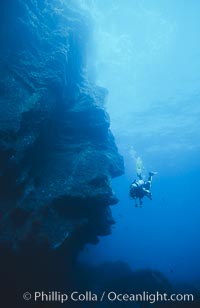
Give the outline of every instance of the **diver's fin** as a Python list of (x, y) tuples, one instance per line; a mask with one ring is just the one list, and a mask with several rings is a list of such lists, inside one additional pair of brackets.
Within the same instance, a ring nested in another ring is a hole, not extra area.
[(155, 172), (151, 171), (150, 173), (149, 171), (149, 176), (157, 175), (158, 173), (159, 172)]

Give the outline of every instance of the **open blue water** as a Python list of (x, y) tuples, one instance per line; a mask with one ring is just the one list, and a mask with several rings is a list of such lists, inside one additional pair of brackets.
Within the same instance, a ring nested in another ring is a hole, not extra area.
[[(133, 269), (144, 268), (158, 269), (172, 281), (196, 281), (200, 279), (200, 229), (199, 225), (200, 217), (200, 40), (200, 1), (196, 0), (186, 1), (176, 0), (151, 1), (139, 0), (104, 0), (98, 1), (82, 0), (81, 5), (90, 12), (94, 20), (94, 37), (96, 52), (94, 59), (98, 84), (105, 87), (109, 90), (109, 94), (106, 107), (111, 117), (111, 127), (116, 139), (119, 149), (125, 160), (125, 175), (113, 180), (113, 188), (121, 202), (112, 208), (116, 223), (110, 236), (100, 238), (100, 243), (95, 246), (88, 246), (81, 255), (81, 259), (94, 264), (98, 264), (108, 260), (123, 260), (129, 263)], [(146, 177), (151, 169), (159, 173), (154, 177), (152, 186), (153, 200), (144, 199), (144, 208), (135, 208), (134, 201), (129, 198), (129, 187), (136, 174), (135, 165), (135, 158), (139, 155), (142, 159)]]

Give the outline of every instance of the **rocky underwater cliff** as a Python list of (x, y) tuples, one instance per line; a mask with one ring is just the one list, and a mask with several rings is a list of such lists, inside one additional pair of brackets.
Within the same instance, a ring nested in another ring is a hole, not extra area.
[[(1, 17), (0, 38), (1, 43), (0, 58), (0, 100), (0, 234), (1, 276), (6, 290), (8, 286), (19, 291), (41, 286), (53, 286), (56, 280), (60, 283), (70, 271), (78, 253), (86, 243), (97, 243), (99, 235), (106, 235), (110, 233), (110, 227), (114, 223), (109, 206), (118, 202), (111, 188), (111, 179), (123, 173), (123, 158), (119, 155), (110, 127), (109, 117), (104, 108), (104, 103), (107, 93), (105, 89), (99, 87), (88, 77), (87, 68), (88, 49), (91, 43), (90, 30), (90, 19), (77, 8), (72, 1), (64, 1), (54, 0), (50, 1), (30, 0), (1, 1), (0, 13)], [(69, 278), (69, 284), (73, 284)]]

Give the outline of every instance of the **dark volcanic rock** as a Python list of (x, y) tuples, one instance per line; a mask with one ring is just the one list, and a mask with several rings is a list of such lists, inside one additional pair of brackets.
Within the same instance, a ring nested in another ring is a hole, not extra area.
[(31, 0), (1, 1), (0, 16), (1, 20), (0, 35), (1, 46), (0, 59), (0, 187), (0, 241), (3, 257), (11, 259), (12, 253), (32, 257), (45, 258), (53, 251), (62, 251), (62, 256), (73, 258), (84, 244), (89, 242), (96, 243), (98, 235), (104, 235), (110, 233), (110, 226), (114, 223), (108, 206), (117, 202), (111, 187), (111, 178), (123, 174), (123, 161), (117, 150), (112, 133), (109, 128), (109, 118), (103, 106), (107, 91), (95, 85), (87, 76), (87, 49), (90, 45), (90, 22), (71, 1), (64, 2), (56, 0), (49, 1)]
[(123, 174), (123, 161), (117, 150), (113, 136), (109, 128), (109, 117), (103, 106), (108, 91), (95, 85), (87, 76), (87, 51), (90, 46), (90, 20), (73, 4), (77, 1), (3, 0), (0, 5), (0, 38), (1, 42), (0, 59), (0, 258), (0, 273), (2, 284), (1, 304), (5, 307), (23, 307), (22, 293), (28, 290), (32, 292), (38, 289), (50, 291), (64, 287), (65, 291), (73, 286), (74, 262), (78, 253), (85, 243), (97, 243), (99, 235), (107, 235), (110, 231), (110, 226), (114, 223), (109, 206), (117, 202), (111, 187), (111, 178)]

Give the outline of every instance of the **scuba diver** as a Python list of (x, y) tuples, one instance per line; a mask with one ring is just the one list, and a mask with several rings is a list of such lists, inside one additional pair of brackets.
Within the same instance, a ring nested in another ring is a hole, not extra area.
[(143, 180), (141, 173), (139, 172), (137, 175), (138, 179), (133, 182), (130, 187), (130, 195), (135, 201), (135, 206), (138, 207), (137, 200), (138, 198), (140, 207), (142, 207), (143, 202), (142, 201), (143, 197), (147, 196), (151, 201), (152, 199), (152, 195), (150, 191), (151, 186), (152, 182), (152, 177), (158, 173), (156, 172), (149, 172), (149, 176), (147, 181)]

